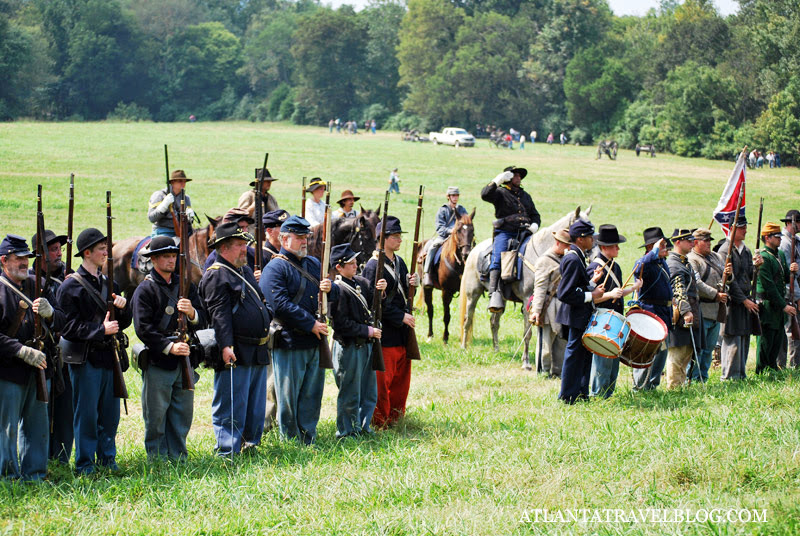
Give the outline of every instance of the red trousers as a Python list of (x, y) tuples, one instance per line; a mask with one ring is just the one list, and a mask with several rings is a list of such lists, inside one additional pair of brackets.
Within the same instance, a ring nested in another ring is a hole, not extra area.
[(383, 353), (385, 372), (376, 371), (377, 385), (377, 404), (373, 416), (372, 423), (375, 428), (383, 428), (393, 424), (404, 415), (410, 383), (411, 369), (411, 361), (406, 358), (406, 349), (403, 345), (399, 347), (383, 347)]

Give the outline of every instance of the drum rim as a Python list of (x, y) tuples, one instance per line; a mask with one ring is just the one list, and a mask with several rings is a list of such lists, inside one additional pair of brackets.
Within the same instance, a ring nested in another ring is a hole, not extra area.
[(658, 323), (664, 328), (665, 337), (661, 339), (653, 339), (642, 336), (633, 329), (632, 324), (630, 327), (629, 337), (632, 336), (639, 340), (656, 343), (657, 342), (659, 343), (665, 340), (669, 336), (669, 331), (664, 321), (659, 317), (653, 313), (642, 309), (630, 309), (626, 315), (626, 320), (629, 314), (644, 314), (658, 321)]
[[(598, 355), (605, 358), (614, 359), (618, 357), (622, 351), (622, 346), (618, 345), (615, 341), (615, 339), (612, 339), (604, 335), (598, 334), (591, 334), (585, 333), (582, 337), (581, 341), (584, 347), (585, 348), (594, 354)], [(608, 355), (599, 353), (594, 350), (587, 347), (584, 341), (587, 336), (596, 339), (601, 339), (609, 342), (613, 344), (618, 350), (620, 352), (615, 355)]]

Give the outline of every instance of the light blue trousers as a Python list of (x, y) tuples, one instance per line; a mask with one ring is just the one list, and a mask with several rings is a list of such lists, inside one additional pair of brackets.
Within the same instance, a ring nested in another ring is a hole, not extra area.
[(40, 480), (45, 478), (47, 473), (49, 431), (47, 405), (36, 399), (36, 387), (34, 375), (30, 374), (27, 384), (23, 385), (0, 379), (0, 425), (2, 429), (0, 436), (0, 477), (27, 480)]
[(339, 391), (337, 399), (337, 438), (371, 432), (370, 424), (377, 402), (377, 386), (376, 375), (371, 366), (371, 344), (364, 344), (359, 348), (352, 344), (343, 347), (338, 341), (334, 341), (332, 355), (334, 370), (334, 378)]
[(266, 405), (266, 391), (267, 369), (263, 364), (255, 366), (240, 366), (215, 372), (214, 381), (214, 393), (212, 403), (212, 422), (215, 434), (217, 453), (222, 456), (241, 452), (243, 444), (256, 445), (260, 443), (265, 423)]
[(115, 439), (120, 418), (120, 401), (113, 396), (113, 373), (111, 369), (97, 368), (87, 361), (81, 365), (70, 365), (70, 375), (73, 387), (73, 404), (74, 412), (73, 423), (75, 439), (76, 469), (80, 474), (91, 474), (98, 465), (117, 469)]
[(277, 401), (277, 419), (281, 435), (285, 439), (297, 439), (306, 444), (312, 444), (316, 436), (316, 429), (319, 418), (324, 385), (324, 371), (319, 368), (319, 351), (317, 347), (309, 349), (275, 349), (273, 353), (273, 363)]

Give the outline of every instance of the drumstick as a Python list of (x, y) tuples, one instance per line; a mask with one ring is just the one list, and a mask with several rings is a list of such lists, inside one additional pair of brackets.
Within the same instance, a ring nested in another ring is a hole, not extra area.
[[(629, 275), (626, 280), (623, 286), (622, 287), (623, 289), (627, 287), (630, 280), (633, 276), (635, 272), (635, 268)], [(643, 264), (641, 264), (640, 267), (640, 275), (643, 268)], [(612, 302), (612, 303), (616, 302), (616, 299)]]
[(605, 285), (611, 273), (611, 271), (615, 263), (614, 259), (610, 259), (612, 265), (608, 267), (606, 275), (602, 283), (601, 282), (601, 286), (605, 287)]

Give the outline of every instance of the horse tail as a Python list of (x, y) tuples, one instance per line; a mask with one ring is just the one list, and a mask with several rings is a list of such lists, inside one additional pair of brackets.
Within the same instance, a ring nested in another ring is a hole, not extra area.
[(462, 343), (462, 345), (466, 345), (466, 337), (464, 331), (466, 318), (467, 300), (467, 294), (464, 287), (465, 285), (465, 279), (463, 276), (462, 279), (461, 286), (459, 294), (459, 302), (460, 310), (459, 314), (460, 330), (460, 336)]

